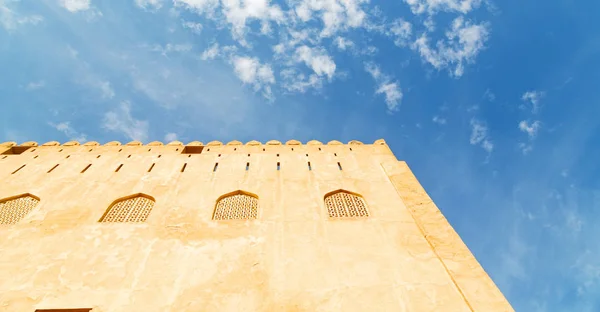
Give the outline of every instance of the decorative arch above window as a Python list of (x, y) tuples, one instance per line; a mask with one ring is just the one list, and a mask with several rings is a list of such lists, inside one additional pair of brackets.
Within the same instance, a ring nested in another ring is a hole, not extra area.
[(0, 224), (16, 224), (22, 219), (39, 203), (40, 199), (37, 197), (27, 193), (20, 195), (7, 198), (0, 200)]
[(238, 191), (232, 192), (218, 198), (213, 216), (213, 220), (237, 220), (256, 219), (258, 211), (258, 197), (257, 195), (239, 190)]
[(100, 222), (114, 222), (118, 223), (131, 222), (145, 222), (153, 208), (155, 201), (151, 196), (141, 193), (121, 198), (112, 203), (99, 221)]
[(324, 200), (328, 211), (329, 217), (334, 218), (359, 217), (368, 217), (369, 214), (365, 200), (361, 195), (343, 190), (336, 190), (325, 195)]

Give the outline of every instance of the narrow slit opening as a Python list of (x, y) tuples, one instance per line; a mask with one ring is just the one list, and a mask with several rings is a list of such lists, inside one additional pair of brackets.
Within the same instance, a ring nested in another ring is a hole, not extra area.
[(181, 172), (184, 172), (186, 168), (187, 164), (188, 163), (184, 163), (181, 169)]
[(310, 162), (308, 162), (308, 170), (311, 171), (312, 171), (312, 167)]
[[(38, 158), (39, 155), (37, 155), (33, 157), (34, 159)], [(6, 157), (6, 156), (5, 155), (5, 157)]]
[(352, 151), (352, 148), (349, 148), (350, 151)]
[(37, 149), (32, 149), (31, 152), (33, 152)]
[(210, 148), (208, 148), (207, 151), (210, 151)]
[(102, 155), (97, 155), (96, 159), (97, 158), (100, 158), (101, 156)]
[(238, 150), (236, 149), (238, 148), (234, 148), (234, 151)]
[(15, 174), (16, 173), (26, 166), (27, 165), (23, 165), (17, 169), (10, 174)]
[(294, 151), (294, 148), (291, 148), (291, 151)]
[(247, 154), (248, 157), (250, 157), (250, 154)]
[(123, 164), (121, 164), (116, 168), (115, 172), (120, 172), (118, 171), (122, 168)]
[(94, 150), (92, 149), (91, 149), (87, 152), (92, 152)]
[(70, 155), (68, 155), (64, 158), (70, 158)]
[(218, 157), (221, 157), (221, 154), (218, 154)]
[(337, 157), (337, 153), (333, 153), (335, 154), (333, 155)]
[(8, 157), (7, 155), (6, 155), (1, 158), (4, 159)]
[(246, 169), (244, 170), (248, 171), (250, 166), (249, 162), (247, 162), (246, 165)]
[(58, 164), (56, 164), (56, 165), (51, 168), (51, 169), (46, 172), (49, 173), (50, 173), (60, 165)]
[(276, 154), (277, 157), (281, 156), (278, 154), (280, 153)]
[(123, 149), (119, 149), (118, 152), (121, 152), (122, 150)]
[(162, 155), (159, 154), (157, 157), (157, 158), (161, 158)]
[(63, 150), (64, 149), (60, 149), (59, 152), (62, 152)]
[(148, 149), (148, 152), (152, 151), (151, 150), (151, 149), (152, 148)]
[(132, 155), (128, 155), (127, 158), (130, 158), (131, 156)]
[(263, 148), (262, 150), (264, 153), (265, 149), (265, 148)]
[(155, 163), (152, 163), (152, 164), (148, 170), (147, 172), (151, 172), (155, 165)]
[(321, 151), (321, 148), (318, 148), (319, 151)]
[(85, 172), (90, 168), (92, 164), (88, 164), (80, 173), (84, 173)]
[(216, 172), (218, 167), (218, 163), (215, 163), (213, 170), (213, 172)]
[(279, 172), (281, 165), (280, 167), (280, 162), (277, 162), (277, 169)]
[(188, 159), (189, 158), (193, 155), (190, 155), (192, 154), (188, 155)]
[(339, 170), (342, 170), (342, 166), (341, 166), (340, 162), (337, 162), (337, 163)]

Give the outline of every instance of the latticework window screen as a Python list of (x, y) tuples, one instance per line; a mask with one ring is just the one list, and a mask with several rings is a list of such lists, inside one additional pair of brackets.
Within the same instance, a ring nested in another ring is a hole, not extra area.
[(258, 198), (240, 192), (221, 198), (217, 203), (213, 217), (213, 220), (232, 220), (255, 219), (257, 218), (258, 206)]
[(154, 205), (154, 200), (143, 195), (139, 195), (134, 197), (123, 199), (113, 204), (108, 210), (100, 221), (101, 222), (145, 222), (151, 211)]
[(40, 200), (29, 195), (24, 195), (22, 196), (5, 200), (0, 200), (0, 224), (16, 224), (30, 212), (38, 203)]
[(368, 217), (369, 213), (365, 202), (363, 198), (348, 192), (343, 191), (339, 191), (325, 197), (325, 203), (328, 211), (329, 217), (335, 218), (354, 217)]

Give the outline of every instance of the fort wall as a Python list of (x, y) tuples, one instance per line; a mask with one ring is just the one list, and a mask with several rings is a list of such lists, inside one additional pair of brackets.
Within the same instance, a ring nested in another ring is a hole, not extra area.
[[(283, 144), (277, 141), (251, 142), (170, 143), (112, 142), (106, 144), (69, 142), (25, 143), (20, 145), (10, 142), (0, 144), (0, 202), (23, 194), (40, 201), (17, 223), (0, 225), (0, 273), (7, 278), (0, 279), (0, 311), (34, 311), (38, 309), (92, 308), (97, 311), (441, 311), (512, 311), (511, 307), (427, 195), (404, 162), (398, 161), (384, 141), (380, 139), (373, 144), (310, 141), (306, 145), (293, 140)], [(121, 200), (140, 195), (154, 202), (144, 222), (101, 222), (111, 208)], [(240, 220), (214, 220), (216, 208), (220, 200), (233, 194), (247, 195), (257, 200), (256, 217)], [(368, 216), (331, 217), (331, 208), (324, 199), (339, 190), (365, 202)]]

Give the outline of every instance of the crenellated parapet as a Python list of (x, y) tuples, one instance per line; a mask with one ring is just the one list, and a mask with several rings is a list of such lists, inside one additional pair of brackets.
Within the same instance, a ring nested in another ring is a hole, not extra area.
[[(229, 142), (225, 144), (219, 141), (212, 141), (206, 144), (206, 145), (199, 141), (193, 141), (186, 144), (179, 141), (173, 141), (165, 144), (159, 141), (154, 141), (144, 145), (141, 141), (134, 140), (123, 144), (118, 141), (111, 141), (104, 144), (103, 146), (239, 146), (243, 145), (250, 146), (259, 146), (263, 145), (272, 146), (288, 145), (286, 146), (317, 145), (345, 145), (344, 143), (336, 140), (332, 140), (325, 144), (316, 140), (309, 141), (305, 144), (297, 140), (288, 140), (284, 145), (281, 141), (275, 140), (271, 140), (264, 143), (254, 140), (245, 143), (235, 140)], [(57, 141), (52, 141), (41, 144), (41, 146), (66, 146), (64, 147), (75, 146), (101, 146), (101, 144), (95, 141), (91, 141), (83, 143), (73, 140), (62, 144)], [(13, 141), (0, 143), (0, 147), (12, 147), (16, 146), (29, 147), (33, 147), (40, 146), (37, 142), (30, 141), (19, 144)], [(352, 140), (347, 143), (346, 145), (364, 145), (363, 143), (356, 140)], [(379, 139), (372, 143), (375, 145), (385, 145), (386, 143), (383, 139)]]

